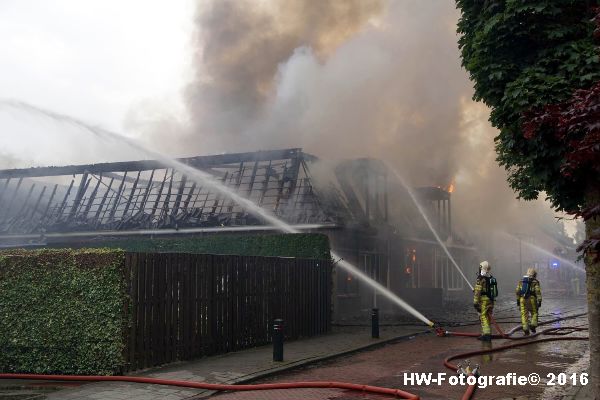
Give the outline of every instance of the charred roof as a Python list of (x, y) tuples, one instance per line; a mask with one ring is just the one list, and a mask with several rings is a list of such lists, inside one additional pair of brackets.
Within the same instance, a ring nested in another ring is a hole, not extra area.
[[(0, 170), (0, 237), (28, 234), (41, 234), (60, 232), (142, 231), (152, 229), (172, 229), (259, 226), (264, 223), (231, 200), (198, 182), (192, 181), (176, 170), (153, 160), (48, 167)], [(183, 158), (178, 161), (212, 174), (226, 186), (291, 224), (327, 224), (339, 226), (350, 223), (382, 221), (387, 219), (387, 201), (385, 185), (385, 169), (382, 163), (366, 159), (350, 161), (336, 167), (330, 177), (323, 173), (317, 158), (297, 148)], [(368, 184), (374, 178), (376, 184)]]

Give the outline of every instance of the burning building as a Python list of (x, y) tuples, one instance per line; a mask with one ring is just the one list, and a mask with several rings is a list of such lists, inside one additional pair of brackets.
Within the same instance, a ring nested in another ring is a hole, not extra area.
[[(376, 159), (356, 159), (332, 164), (295, 148), (290, 149), (180, 158), (183, 163), (211, 174), (223, 184), (303, 232), (319, 232), (328, 235), (332, 249), (376, 280), (415, 304), (436, 306), (466, 289), (465, 284), (427, 228), (405, 191), (389, 178), (385, 164)], [(79, 246), (120, 238), (191, 237), (211, 235), (270, 233), (276, 230), (223, 195), (156, 161), (148, 160), (67, 166), (0, 170), (0, 247), (38, 246)], [(417, 192), (435, 228), (461, 266), (473, 265), (474, 249), (461, 243), (453, 232), (451, 222), (450, 191), (435, 187), (419, 188)], [(343, 271), (338, 270), (334, 280), (336, 317), (348, 316), (374, 306), (385, 307), (385, 303), (368, 288)]]

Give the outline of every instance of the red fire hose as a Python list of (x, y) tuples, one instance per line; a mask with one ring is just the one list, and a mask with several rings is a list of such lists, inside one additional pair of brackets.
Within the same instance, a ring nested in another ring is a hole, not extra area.
[[(492, 349), (481, 350), (452, 355), (444, 360), (444, 365), (453, 371), (458, 371), (458, 366), (451, 363), (450, 361), (457, 359), (462, 359), (474, 356), (498, 352), (513, 348), (525, 346), (532, 344), (546, 342), (562, 340), (589, 340), (589, 337), (557, 337), (553, 338), (550, 338), (531, 340), (524, 342), (510, 344), (492, 348)], [(588, 330), (588, 328), (578, 327), (560, 327), (556, 328), (549, 328), (539, 332), (534, 335), (535, 336), (542, 334), (551, 335), (566, 335), (578, 331)], [(475, 392), (476, 385), (469, 385), (467, 389), (463, 395), (462, 400), (470, 400)], [(511, 338), (502, 332), (496, 323), (496, 327), (501, 333), (504, 338), (516, 340), (517, 338)], [(465, 333), (452, 333), (452, 335), (459, 336), (472, 336)], [(544, 324), (550, 323), (555, 321), (548, 321)], [(565, 330), (565, 332), (560, 332), (561, 330)], [(518, 338), (521, 339), (528, 337)]]
[[(264, 384), (245, 384), (240, 385), (224, 384), (215, 384), (199, 382), (182, 381), (153, 378), (126, 376), (91, 376), (57, 375), (21, 374), (15, 373), (0, 373), (0, 379), (20, 379), (66, 381), (85, 381), (89, 382), (108, 381), (154, 384), (220, 391), (244, 391), (301, 388), (325, 388), (350, 390), (378, 394), (391, 395), (404, 399), (419, 400), (420, 396), (398, 389), (341, 382), (295, 382)], [(556, 337), (533, 340), (496, 347), (491, 349), (481, 350), (452, 355), (444, 360), (444, 365), (453, 371), (457, 371), (458, 367), (449, 361), (457, 359), (497, 352), (509, 349), (537, 343), (561, 340), (588, 340), (588, 338), (578, 337)], [(588, 330), (582, 327), (562, 327), (560, 328), (548, 328), (529, 338), (542, 334), (555, 335), (564, 335), (578, 331)], [(463, 395), (462, 400), (469, 400), (473, 396), (476, 386), (471, 384)], [(513, 329), (507, 335), (502, 331), (496, 322), (492, 319), (501, 335), (494, 335), (502, 338), (515, 339), (509, 337), (517, 328)], [(447, 332), (443, 333), (458, 336), (478, 336), (478, 334), (463, 332)], [(564, 318), (559, 318), (555, 320), (545, 322), (539, 325), (552, 323)]]
[(154, 384), (220, 391), (245, 391), (300, 388), (320, 388), (343, 389), (377, 394), (392, 395), (400, 398), (414, 400), (420, 400), (419, 396), (402, 390), (382, 387), (341, 382), (293, 382), (285, 383), (236, 385), (230, 384), (216, 384), (197, 382), (170, 380), (143, 377), (123, 376), (86, 376), (64, 375), (48, 375), (1, 373), (0, 379), (20, 379), (43, 380), (68, 381), (86, 381), (90, 382), (107, 381), (129, 382), (138, 383)]
[(467, 389), (461, 398), (461, 400), (470, 400), (472, 397), (474, 393), (476, 386), (474, 385), (469, 385), (467, 388)]

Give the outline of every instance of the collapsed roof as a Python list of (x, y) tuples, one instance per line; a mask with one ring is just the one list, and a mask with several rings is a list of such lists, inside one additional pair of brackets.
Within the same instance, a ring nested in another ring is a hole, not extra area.
[[(223, 195), (157, 161), (147, 160), (68, 166), (0, 170), (0, 239), (17, 235), (42, 234), (57, 232), (102, 232), (213, 227), (239, 227), (264, 225), (263, 222)], [(338, 226), (356, 223), (379, 223), (387, 221), (387, 171), (383, 163), (372, 159), (351, 160), (331, 167), (298, 148), (290, 149), (204, 156), (179, 159), (183, 163), (211, 174), (230, 189), (254, 202), (290, 224), (322, 224)]]

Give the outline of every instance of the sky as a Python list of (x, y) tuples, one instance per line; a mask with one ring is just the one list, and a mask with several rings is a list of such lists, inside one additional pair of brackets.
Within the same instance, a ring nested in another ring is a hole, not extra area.
[[(15, 99), (70, 115), (115, 131), (127, 132), (125, 125), (128, 115), (138, 107), (154, 107), (166, 113), (182, 114), (181, 91), (190, 74), (190, 52), (195, 7), (193, 0), (84, 0), (1, 0), (0, 8), (0, 99)], [(94, 150), (89, 137), (47, 122), (35, 125), (35, 129), (20, 115), (0, 109), (0, 157), (7, 153), (27, 164), (59, 164), (63, 162), (85, 162), (85, 158), (120, 158), (121, 154), (114, 154), (110, 151)], [(80, 146), (87, 151), (88, 155), (70, 150)]]

